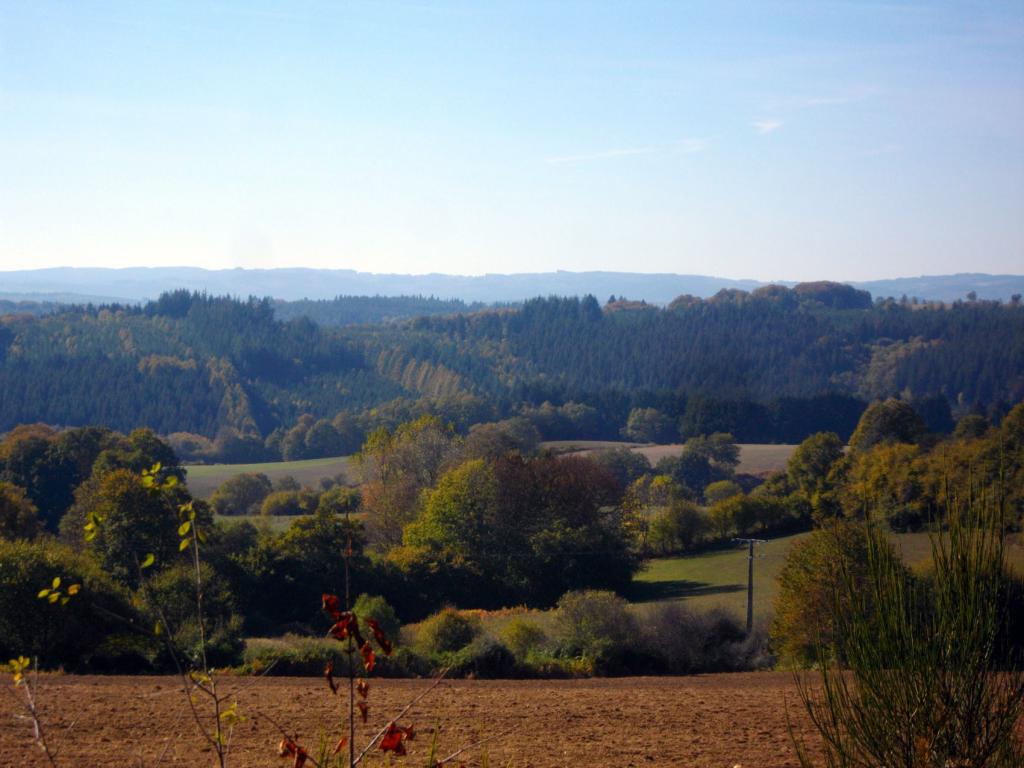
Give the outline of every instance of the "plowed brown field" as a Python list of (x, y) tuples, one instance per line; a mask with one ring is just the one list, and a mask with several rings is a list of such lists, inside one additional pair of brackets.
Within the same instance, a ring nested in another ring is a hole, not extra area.
[[(677, 766), (769, 768), (798, 765), (787, 733), (786, 706), (800, 729), (809, 727), (789, 673), (747, 673), (676, 678), (632, 678), (565, 681), (446, 681), (422, 700), (403, 722), (415, 722), (419, 733), (406, 758), (392, 758), (392, 765), (422, 766), (433, 728), (438, 725), (442, 757), (489, 734), (516, 727), (515, 731), (485, 745), (492, 766), (548, 768), (571, 766)], [(213, 754), (204, 751), (175, 678), (137, 677), (41, 676), (37, 694), (51, 740), (64, 743), (58, 762), (66, 767), (82, 767), (154, 765), (159, 754), (166, 749), (161, 765), (210, 768)], [(246, 768), (290, 766), (275, 754), (280, 734), (269, 718), (298, 730), (302, 743), (314, 744), (325, 725), (337, 739), (339, 716), (345, 698), (332, 696), (322, 679), (288, 678), (225, 678), (222, 686), (238, 691), (239, 710), (247, 716), (233, 736), (231, 765)], [(30, 724), (17, 720), (10, 679), (7, 675), (0, 682), (8, 690), (0, 699), (0, 765), (19, 768), (45, 764), (31, 740)], [(422, 680), (380, 680), (372, 682), (370, 724), (378, 727), (429, 684)], [(480, 748), (462, 755), (465, 765), (479, 765)], [(361, 724), (356, 743), (366, 743), (373, 730)], [(388, 765), (376, 751), (368, 765)]]

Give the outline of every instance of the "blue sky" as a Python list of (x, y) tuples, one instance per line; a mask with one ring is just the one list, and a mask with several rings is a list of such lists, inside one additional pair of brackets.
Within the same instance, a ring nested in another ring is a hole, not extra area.
[(967, 271), (1024, 273), (1024, 3), (784, 2), (383, 2), (68, 2), (0, 0), (0, 270), (63, 265), (311, 266), (408, 273), (479, 273), (593, 269), (707, 274), (764, 279), (864, 279)]

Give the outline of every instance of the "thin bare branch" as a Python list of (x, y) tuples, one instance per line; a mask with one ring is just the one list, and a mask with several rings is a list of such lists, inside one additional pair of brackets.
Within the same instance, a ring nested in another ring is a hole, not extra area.
[(505, 736), (517, 730), (518, 724), (498, 734), (493, 734), (468, 745), (462, 748), (440, 760), (434, 762), (432, 768), (443, 765), (453, 760), (460, 755), (469, 750), (488, 742)]
[(380, 729), (367, 745), (352, 763), (353, 766), (357, 765), (383, 735), (387, 731), (389, 723), (396, 723), (417, 703), (435, 688), (443, 681), (450, 668), (445, 668), (441, 672), (435, 679), (431, 685), (419, 694), (411, 701), (393, 718), (384, 727)]

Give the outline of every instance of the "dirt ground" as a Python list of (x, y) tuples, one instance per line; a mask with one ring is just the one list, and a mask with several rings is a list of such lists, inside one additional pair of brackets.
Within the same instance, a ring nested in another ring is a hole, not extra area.
[[(415, 724), (419, 736), (409, 744), (409, 757), (391, 759), (394, 765), (424, 766), (433, 728), (438, 727), (441, 757), (491, 734), (515, 730), (461, 756), (451, 764), (480, 765), (481, 748), (488, 753), (490, 767), (547, 768), (574, 766), (669, 766), (769, 768), (798, 765), (787, 731), (786, 707), (799, 728), (809, 729), (789, 673), (770, 672), (671, 678), (633, 678), (561, 681), (446, 681), (426, 696), (402, 722)], [(160, 752), (166, 751), (160, 765), (207, 767), (213, 765), (213, 753), (205, 751), (175, 677), (41, 676), (37, 696), (50, 740), (62, 746), (57, 763), (62, 766), (155, 766)], [(324, 680), (303, 678), (223, 678), (222, 686), (238, 691), (239, 711), (247, 718), (235, 729), (230, 765), (255, 768), (291, 765), (275, 753), (280, 734), (270, 719), (298, 732), (302, 745), (314, 746), (325, 727), (335, 743), (345, 698), (331, 695)], [(9, 675), (0, 681), (7, 690), (0, 698), (0, 764), (6, 768), (45, 765), (32, 741), (29, 723), (17, 720)], [(369, 724), (359, 726), (356, 744), (365, 744), (373, 732), (432, 682), (421, 680), (373, 680)], [(389, 765), (376, 749), (367, 765)]]

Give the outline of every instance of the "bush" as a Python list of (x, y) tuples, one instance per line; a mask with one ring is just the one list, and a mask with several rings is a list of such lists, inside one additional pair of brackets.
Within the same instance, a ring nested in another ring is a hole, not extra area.
[(450, 660), (446, 660), (446, 665), (450, 667), (449, 673), (454, 676), (478, 678), (504, 678), (515, 677), (517, 670), (516, 656), (504, 645), (491, 637), (480, 636), (451, 656)]
[(657, 662), (655, 671), (664, 673), (687, 674), (745, 671), (770, 667), (773, 661), (767, 650), (767, 633), (759, 626), (748, 636), (740, 619), (729, 612), (717, 608), (703, 613), (697, 613), (678, 603), (665, 603), (646, 607), (640, 624), (641, 630), (637, 643), (638, 650)]
[[(192, 565), (182, 564), (167, 569), (155, 576), (146, 583), (143, 595), (153, 609), (158, 608), (167, 623), (176, 652), (182, 655), (194, 666), (201, 666), (202, 657), (201, 638), (197, 616), (195, 573)], [(203, 618), (206, 637), (206, 659), (211, 666), (230, 666), (238, 663), (241, 658), (244, 645), (242, 637), (242, 618), (235, 613), (235, 602), (227, 583), (207, 565), (203, 564), (201, 573), (203, 578)], [(164, 651), (158, 659), (160, 667), (172, 669), (174, 664)]]
[(636, 633), (635, 625), (625, 600), (609, 591), (587, 590), (568, 592), (559, 600), (555, 617), (555, 628), (560, 654), (567, 656), (577, 657), (587, 662), (594, 673), (606, 672), (615, 667), (618, 661), (628, 649)]
[(266, 496), (262, 502), (259, 513), (264, 516), (293, 516), (307, 514), (312, 511), (299, 490), (278, 490)]
[(429, 657), (459, 651), (468, 645), (482, 633), (481, 620), (475, 616), (466, 616), (449, 607), (444, 609), (423, 621), (418, 629), (416, 641), (416, 648)]
[[(266, 674), (272, 676), (321, 676), (328, 661), (333, 661), (336, 668), (344, 677), (348, 658), (344, 651), (345, 645), (337, 640), (288, 634), (278, 638), (254, 638), (246, 641), (242, 664), (237, 671), (242, 674)], [(382, 677), (414, 677), (430, 675), (430, 664), (407, 648), (397, 648), (390, 657), (378, 653), (373, 676)]]
[[(830, 646), (834, 639), (833, 602), (839, 591), (840, 578), (845, 578), (865, 588), (869, 582), (868, 557), (864, 523), (833, 521), (828, 528), (815, 531), (807, 538), (794, 544), (778, 577), (779, 587), (771, 630), (773, 646), (786, 663), (793, 666), (807, 666), (817, 662), (821, 648)], [(882, 549), (886, 558), (896, 558), (891, 549)]]
[(259, 513), (262, 504), (266, 498), (272, 491), (272, 484), (269, 478), (263, 473), (243, 473), (227, 479), (219, 486), (210, 499), (210, 503), (216, 513), (222, 515), (254, 515)]
[[(118, 643), (107, 638), (122, 632), (129, 622), (137, 618), (126, 591), (103, 573), (92, 560), (52, 540), (42, 539), (32, 542), (0, 540), (0, 642), (0, 658), (6, 659), (23, 655), (37, 657), (42, 667), (62, 666), (75, 670), (106, 669), (118, 666)], [(67, 597), (67, 587), (79, 583), (82, 589), (64, 605), (38, 598), (40, 590), (51, 586), (54, 577), (60, 577), (62, 594)]]
[(501, 633), (501, 638), (517, 659), (523, 661), (545, 641), (546, 637), (545, 632), (536, 622), (520, 617), (514, 617), (504, 628)]
[(691, 549), (702, 541), (708, 528), (708, 518), (691, 502), (683, 500), (673, 500), (670, 506), (663, 509), (654, 516), (649, 525), (648, 544), (652, 552), (661, 555), (667, 555)]
[[(963, 766), (999, 768), (1024, 765), (1024, 748), (1018, 727), (1024, 714), (1024, 673), (1003, 667), (999, 658), (1000, 632), (1008, 617), (1002, 505), (985, 506), (974, 500), (975, 507), (947, 511), (948, 530), (932, 538), (933, 574), (926, 588), (893, 557), (883, 531), (869, 526), (864, 533), (868, 574), (866, 584), (852, 578), (841, 564), (831, 600), (833, 630), (842, 643), (819, 654), (820, 675), (801, 681), (800, 696), (824, 744), (824, 761), (831, 766)], [(806, 768), (813, 764), (797, 739), (800, 764)]]
[(352, 610), (363, 623), (368, 618), (374, 619), (389, 639), (396, 644), (399, 638), (401, 624), (394, 610), (382, 596), (363, 594), (358, 595)]
[[(361, 504), (361, 495), (359, 490), (335, 483), (328, 486), (320, 496), (316, 509), (318, 511), (324, 511), (338, 515), (357, 511)], [(321, 481), (322, 486), (327, 482), (334, 482), (324, 477)]]
[(709, 506), (721, 501), (737, 496), (743, 495), (743, 488), (734, 480), (727, 479), (710, 483), (704, 490), (705, 501)]

